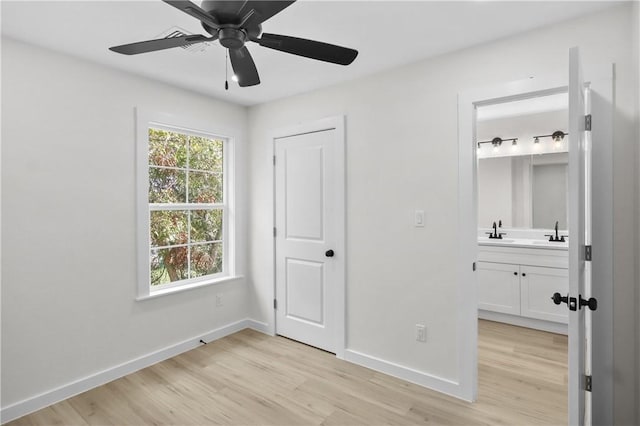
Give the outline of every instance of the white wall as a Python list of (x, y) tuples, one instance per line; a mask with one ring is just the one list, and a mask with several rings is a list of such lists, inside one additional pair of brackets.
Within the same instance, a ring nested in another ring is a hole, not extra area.
[[(615, 338), (615, 416), (618, 424), (633, 424), (637, 396), (635, 392), (634, 299), (635, 262), (634, 235), (635, 183), (627, 177), (633, 176), (636, 159), (633, 140), (634, 106), (630, 3), (603, 12), (500, 41), (427, 60), (348, 83), (250, 108), (250, 196), (253, 214), (250, 218), (250, 263), (254, 297), (253, 310), (255, 318), (270, 323), (272, 316), (272, 185), (271, 146), (267, 138), (270, 129), (339, 114), (347, 115), (347, 348), (435, 376), (454, 380), (458, 378), (456, 321), (457, 199), (457, 94), (468, 89), (554, 73), (566, 75), (569, 47), (580, 45), (584, 64), (616, 63), (615, 156), (614, 224), (616, 333)], [(416, 229), (411, 224), (413, 209), (426, 210), (426, 228)], [(427, 343), (416, 343), (413, 330), (417, 321), (427, 324)]]
[[(246, 248), (245, 147), (246, 109), (20, 43), (2, 39), (2, 247), (2, 408), (98, 372), (245, 318), (248, 313), (246, 283), (242, 280), (136, 303), (136, 251), (134, 106), (184, 115), (237, 131), (239, 237), (239, 258), (243, 260)], [(215, 308), (215, 293), (224, 293), (224, 307)], [(246, 265), (242, 262), (237, 267), (242, 274)]]

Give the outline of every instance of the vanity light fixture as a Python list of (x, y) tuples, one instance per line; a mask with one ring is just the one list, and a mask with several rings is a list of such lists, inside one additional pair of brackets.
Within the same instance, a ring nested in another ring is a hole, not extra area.
[(491, 140), (485, 141), (481, 141), (477, 142), (477, 145), (478, 149), (481, 149), (481, 144), (488, 144), (488, 143), (492, 144), (494, 152), (495, 151), (497, 151), (502, 144), (504, 142), (508, 141), (512, 141), (512, 145), (515, 146), (516, 144), (517, 138), (511, 138), (503, 139), (499, 137), (496, 137)]
[(548, 137), (550, 138), (555, 142), (556, 146), (560, 146), (564, 138), (564, 137), (568, 135), (569, 134), (560, 130), (558, 130), (548, 135), (544, 135), (534, 136), (534, 143), (539, 143), (539, 138), (544, 138)]

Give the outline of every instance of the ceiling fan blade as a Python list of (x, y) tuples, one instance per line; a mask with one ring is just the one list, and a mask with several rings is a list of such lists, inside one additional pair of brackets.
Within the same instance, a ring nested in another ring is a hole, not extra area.
[(184, 36), (151, 40), (111, 47), (108, 50), (127, 55), (133, 55), (183, 46), (209, 41), (214, 41), (216, 37), (209, 38), (201, 35), (186, 35)]
[(348, 65), (352, 63), (358, 55), (358, 51), (348, 48), (316, 41), (282, 35), (263, 33), (260, 39), (253, 40), (262, 46), (296, 55), (318, 60), (343, 65)]
[(229, 52), (231, 64), (235, 75), (237, 76), (239, 85), (241, 87), (246, 87), (260, 84), (260, 79), (254, 62), (246, 46), (239, 49), (230, 49)]
[(220, 26), (216, 19), (204, 10), (195, 4), (187, 0), (161, 0), (164, 2), (199, 20), (214, 29), (220, 29)]
[(243, 20), (245, 20), (248, 13), (253, 10), (259, 15), (259, 24), (269, 19), (283, 10), (295, 2), (295, 0), (281, 1), (257, 0), (246, 0), (239, 12), (239, 15), (244, 17)]

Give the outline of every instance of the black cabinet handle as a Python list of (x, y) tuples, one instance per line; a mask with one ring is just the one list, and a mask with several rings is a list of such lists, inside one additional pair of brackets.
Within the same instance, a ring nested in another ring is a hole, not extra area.
[(328, 257), (333, 257), (334, 255), (334, 251), (330, 249), (325, 252), (325, 256)]
[(514, 272), (513, 274), (517, 276), (518, 274), (518, 272)]
[(526, 275), (526, 273), (522, 273), (522, 276), (525, 277)]

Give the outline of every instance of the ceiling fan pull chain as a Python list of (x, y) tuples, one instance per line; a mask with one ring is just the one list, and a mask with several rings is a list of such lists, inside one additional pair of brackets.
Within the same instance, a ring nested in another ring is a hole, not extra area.
[(225, 49), (225, 90), (227, 90), (229, 89), (228, 78), (228, 49)]

